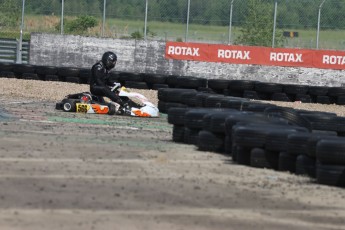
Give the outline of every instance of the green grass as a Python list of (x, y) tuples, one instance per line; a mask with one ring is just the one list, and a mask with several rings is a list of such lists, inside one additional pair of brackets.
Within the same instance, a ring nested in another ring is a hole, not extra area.
[[(208, 25), (190, 24), (189, 27), (188, 41), (193, 42), (218, 43), (228, 44), (229, 26), (214, 26)], [(148, 20), (148, 38), (154, 40), (185, 41), (186, 25), (181, 23), (161, 22)], [(105, 29), (105, 37), (120, 38), (130, 38), (132, 33), (139, 32), (143, 35), (144, 31), (144, 20), (133, 20), (107, 19)], [(26, 15), (25, 20), (24, 39), (29, 39), (32, 32), (60, 33), (59, 28), (60, 18), (56, 16), (32, 15)], [(321, 30), (320, 34), (319, 49), (332, 49), (345, 50), (345, 30)], [(286, 38), (284, 44), (286, 47), (303, 48), (316, 48), (316, 29), (287, 29), (285, 30), (299, 32), (299, 37), (295, 38)], [(0, 38), (19, 38), (19, 29), (8, 29), (0, 32)], [(99, 18), (99, 25), (89, 30), (83, 35), (90, 36), (101, 36), (102, 22)], [(232, 43), (241, 35), (240, 27), (232, 27)], [(65, 21), (73, 18), (71, 17), (65, 17)], [(280, 32), (286, 29), (279, 29)]]

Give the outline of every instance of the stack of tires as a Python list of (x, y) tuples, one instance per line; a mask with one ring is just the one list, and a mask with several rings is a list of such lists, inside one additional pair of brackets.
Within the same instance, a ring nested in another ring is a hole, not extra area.
[[(345, 140), (344, 136), (345, 118), (339, 117), (332, 113), (306, 111), (280, 107), (267, 104), (254, 102), (230, 96), (223, 96), (190, 90), (180, 89), (161, 89), (159, 98), (164, 100), (165, 104), (176, 103), (177, 106), (169, 106), (166, 110), (168, 122), (173, 125), (172, 139), (176, 142), (194, 145), (201, 151), (209, 151), (228, 155), (236, 163), (258, 168), (265, 168), (308, 176), (321, 184), (345, 187)], [(194, 105), (188, 104), (189, 100), (194, 101)]]

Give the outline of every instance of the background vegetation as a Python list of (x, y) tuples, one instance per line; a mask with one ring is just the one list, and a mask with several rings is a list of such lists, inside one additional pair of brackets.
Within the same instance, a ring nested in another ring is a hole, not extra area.
[[(278, 0), (276, 46), (314, 48), (316, 41), (317, 18), (319, 6), (322, 0)], [(272, 44), (274, 0), (234, 0), (232, 27), (232, 41), (237, 44), (270, 46)], [(230, 0), (191, 0), (190, 22), (189, 26), (188, 41), (215, 43), (227, 43), (229, 32), (229, 22)], [(149, 0), (148, 23), (148, 38), (159, 40), (173, 40), (184, 41), (186, 36), (187, 0)], [(106, 12), (105, 37), (142, 39), (144, 31), (145, 5), (145, 0), (107, 0)], [(65, 0), (64, 17), (64, 33), (71, 34), (80, 34), (90, 36), (101, 36), (103, 9), (103, 0)], [(61, 0), (30, 0), (26, 2), (25, 15), (25, 24), (24, 37), (29, 36), (30, 32), (39, 32), (60, 33)], [(322, 8), (320, 42), (320, 48), (339, 49), (345, 49), (345, 19), (345, 0), (327, 0)], [(21, 0), (0, 0), (0, 37), (16, 37), (19, 33), (21, 10)], [(295, 31), (299, 33), (299, 38), (282, 38), (282, 30)]]

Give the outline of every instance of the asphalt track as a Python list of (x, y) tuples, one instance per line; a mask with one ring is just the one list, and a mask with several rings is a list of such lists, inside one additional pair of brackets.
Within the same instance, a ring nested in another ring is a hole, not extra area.
[(219, 154), (197, 151), (195, 146), (171, 142), (172, 126), (168, 124), (164, 115), (156, 119), (146, 119), (116, 116), (67, 113), (55, 110), (54, 102), (41, 102), (25, 99), (8, 99), (0, 97), (0, 229), (51, 230), (72, 229), (230, 229), (345, 229), (345, 189), (318, 185), (308, 178), (264, 169), (256, 169), (234, 164), (229, 157)]

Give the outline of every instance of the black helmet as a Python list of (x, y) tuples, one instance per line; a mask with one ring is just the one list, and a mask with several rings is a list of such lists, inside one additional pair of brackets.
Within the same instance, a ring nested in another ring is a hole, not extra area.
[(117, 59), (117, 55), (114, 53), (110, 51), (106, 52), (105, 52), (102, 57), (102, 62), (107, 70), (109, 70), (115, 67), (115, 66)]

